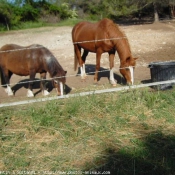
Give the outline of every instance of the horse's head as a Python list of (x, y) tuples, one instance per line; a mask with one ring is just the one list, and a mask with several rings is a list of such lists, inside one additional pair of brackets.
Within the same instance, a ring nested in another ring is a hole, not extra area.
[(63, 92), (64, 86), (66, 82), (66, 75), (67, 71), (63, 71), (61, 75), (58, 75), (54, 77), (56, 78), (53, 77), (52, 83), (54, 88), (55, 88), (58, 95), (63, 95)]
[(128, 57), (125, 62), (123, 62), (125, 61), (121, 62), (120, 69), (120, 73), (122, 74), (126, 81), (128, 85), (133, 85), (134, 81), (134, 70), (136, 63), (136, 61), (134, 61), (138, 58)]

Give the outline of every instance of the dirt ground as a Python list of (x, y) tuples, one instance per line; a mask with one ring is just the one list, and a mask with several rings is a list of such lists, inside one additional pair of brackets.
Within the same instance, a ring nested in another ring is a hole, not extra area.
[[(106, 71), (109, 67), (108, 55), (106, 53), (102, 55), (101, 62), (101, 70), (106, 72), (99, 73), (100, 79), (97, 85), (94, 85), (93, 78), (93, 73), (88, 76), (85, 82), (82, 82), (79, 76), (76, 76), (77, 72), (74, 71), (73, 67), (74, 61), (74, 57), (73, 46), (71, 38), (71, 33), (72, 27), (44, 27), (44, 28), (24, 30), (6, 32), (4, 33), (0, 33), (0, 47), (6, 44), (17, 44), (23, 46), (34, 44), (40, 44), (48, 48), (55, 56), (64, 69), (67, 70), (66, 93), (73, 93), (104, 88), (112, 88), (110, 84), (108, 79), (109, 75), (109, 71)], [(127, 36), (131, 47), (133, 57), (138, 57), (137, 63), (137, 67), (135, 68), (134, 77), (135, 84), (146, 82), (150, 80), (150, 70), (148, 67), (148, 63), (156, 61), (164, 61), (175, 60), (175, 21), (161, 21), (163, 22), (148, 24), (124, 25), (120, 25), (120, 26)], [(26, 99), (27, 88), (27, 84), (19, 85), (14, 85), (21, 81), (27, 81), (29, 77), (21, 77), (14, 74), (11, 79), (11, 86), (15, 93), (14, 97), (8, 97), (4, 90), (4, 88), (0, 87), (0, 103), (22, 100)], [(90, 53), (87, 58), (86, 62), (87, 66), (86, 68), (88, 72), (94, 72), (96, 59), (94, 53)], [(115, 77), (118, 82), (118, 86), (121, 86), (121, 76), (118, 69), (120, 62), (117, 54), (116, 53), (115, 62)], [(39, 87), (39, 83), (35, 83), (34, 90), (35, 98), (42, 97)], [(50, 96), (57, 94), (54, 89), (50, 88)], [(48, 87), (50, 85), (50, 81), (48, 79)], [(40, 78), (38, 74), (36, 78)], [(49, 78), (49, 75), (46, 76)]]

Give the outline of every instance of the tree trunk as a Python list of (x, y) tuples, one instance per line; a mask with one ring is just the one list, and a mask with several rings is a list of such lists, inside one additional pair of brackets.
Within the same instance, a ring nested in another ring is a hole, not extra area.
[(7, 21), (5, 17), (6, 27), (7, 25), (7, 29), (9, 32), (9, 26)]
[(158, 13), (157, 4), (156, 3), (152, 4), (154, 5), (154, 22), (159, 22), (159, 17)]
[(170, 9), (170, 17), (173, 18), (175, 17), (174, 9), (174, 5), (169, 5)]

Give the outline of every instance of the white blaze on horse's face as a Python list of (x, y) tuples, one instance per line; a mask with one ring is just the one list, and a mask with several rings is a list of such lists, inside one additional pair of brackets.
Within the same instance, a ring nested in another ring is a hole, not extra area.
[[(60, 96), (63, 96), (63, 83), (56, 80), (54, 80), (55, 84), (57, 84), (58, 87), (58, 83), (60, 87), (59, 86), (60, 90)], [(56, 90), (58, 94), (59, 93), (58, 90), (58, 88), (56, 86)]]
[(134, 80), (134, 68), (131, 66), (129, 66), (130, 73), (131, 75), (131, 80), (133, 86)]
[(60, 82), (60, 95), (63, 96), (63, 84), (64, 83)]

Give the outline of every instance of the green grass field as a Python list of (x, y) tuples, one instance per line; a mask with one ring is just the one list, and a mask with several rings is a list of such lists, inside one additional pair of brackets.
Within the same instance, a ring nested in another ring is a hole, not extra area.
[[(61, 26), (73, 26), (77, 23), (83, 20), (81, 19), (68, 19), (66, 20), (61, 20), (60, 22), (56, 23), (46, 23), (41, 21), (35, 22), (24, 22), (16, 26), (11, 27), (10, 30), (19, 30), (24, 29), (22, 30), (26, 29), (37, 28), (51, 26), (56, 26), (54, 27)], [(0, 32), (4, 32), (8, 30), (7, 29), (5, 26), (0, 25)]]
[(60, 174), (66, 172), (69, 174), (92, 174), (99, 173), (119, 175), (173, 175), (175, 171), (175, 90), (161, 91), (151, 91), (148, 88), (140, 90), (131, 90), (122, 92), (71, 98), (30, 105), (0, 108), (0, 170), (1, 174), (10, 172), (23, 173), (49, 174), (50, 173)]

